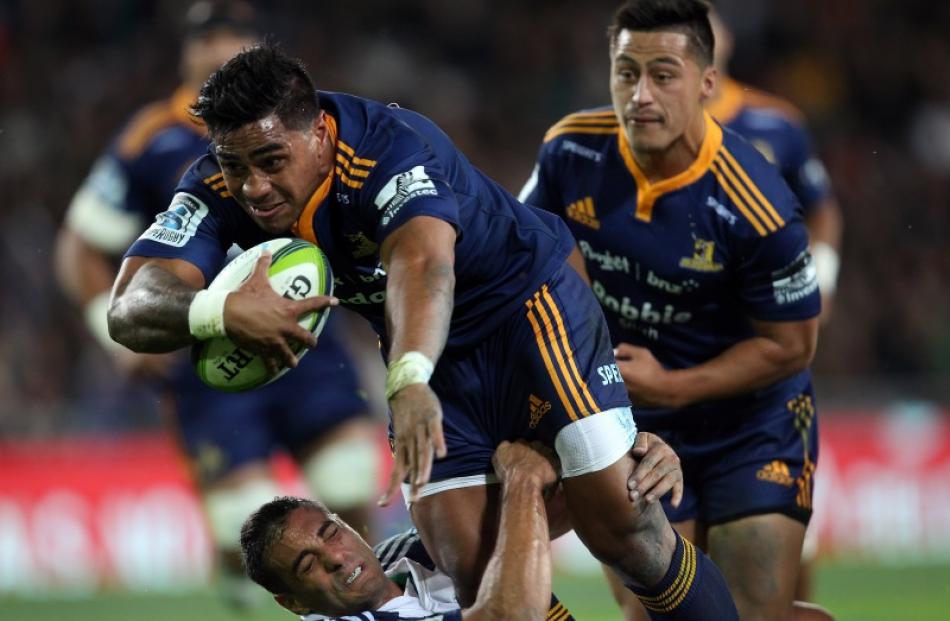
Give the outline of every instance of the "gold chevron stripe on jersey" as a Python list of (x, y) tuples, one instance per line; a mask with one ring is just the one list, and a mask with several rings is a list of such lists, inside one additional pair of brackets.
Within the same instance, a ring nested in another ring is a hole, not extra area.
[(777, 214), (772, 206), (748, 177), (731, 155), (724, 148), (719, 153), (713, 163), (713, 171), (723, 188), (740, 211), (753, 225), (759, 234), (764, 235), (775, 232), (785, 224), (784, 220)]
[(586, 197), (568, 205), (565, 211), (567, 217), (595, 230), (599, 230), (601, 225), (595, 213), (592, 197)]
[(547, 142), (558, 136), (569, 133), (586, 134), (612, 134), (618, 125), (617, 120), (612, 110), (593, 112), (581, 112), (569, 115), (564, 118), (550, 128), (543, 137), (543, 142)]
[(766, 236), (769, 232), (752, 213), (747, 205), (741, 198), (730, 184), (726, 177), (726, 173), (722, 170), (720, 160), (717, 158), (713, 163), (710, 169), (723, 189), (742, 214), (750, 223), (761, 236)]
[(660, 595), (653, 597), (639, 596), (640, 600), (646, 609), (658, 612), (668, 612), (673, 610), (681, 603), (688, 593), (693, 583), (696, 573), (696, 554), (694, 546), (687, 539), (681, 538), (684, 547), (678, 574), (672, 584)]
[(378, 163), (374, 160), (358, 157), (355, 154), (355, 150), (341, 139), (338, 139), (336, 144), (338, 148), (336, 155), (337, 164), (335, 168), (335, 171), (342, 183), (357, 190), (363, 187), (364, 183), (361, 179), (365, 179), (369, 176), (370, 170)]
[(599, 408), (578, 370), (570, 345), (562, 317), (545, 284), (526, 304), (528, 311), (527, 316), (532, 326), (539, 349), (555, 389), (570, 418), (574, 420), (598, 412)]
[(785, 222), (777, 212), (771, 203), (761, 192), (756, 184), (752, 181), (743, 168), (734, 158), (727, 148), (723, 147), (721, 154), (732, 170), (736, 172), (741, 180), (750, 191), (760, 206), (762, 206), (770, 219), (780, 228), (785, 226)]
[(226, 188), (226, 183), (223, 178), (223, 173), (219, 172), (203, 179), (203, 183), (208, 186), (211, 190), (215, 191), (223, 198), (228, 198), (232, 196), (230, 192)]

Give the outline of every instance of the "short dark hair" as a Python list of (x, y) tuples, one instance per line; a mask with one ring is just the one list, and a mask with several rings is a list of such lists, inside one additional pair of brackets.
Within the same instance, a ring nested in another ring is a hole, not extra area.
[(696, 58), (702, 62), (702, 66), (707, 66), (713, 62), (714, 37), (709, 19), (710, 4), (702, 0), (629, 0), (615, 12), (613, 20), (608, 28), (608, 37), (612, 48), (615, 44), (621, 30), (640, 31), (660, 31), (669, 30), (681, 32), (689, 37), (689, 45)]
[(321, 109), (313, 83), (302, 62), (283, 53), (273, 41), (266, 41), (236, 55), (209, 77), (202, 87), (198, 97), (191, 109), (192, 114), (202, 119), (213, 137), (228, 132), (275, 113), (286, 128), (298, 130), (305, 128), (316, 116)]
[(267, 561), (267, 557), (273, 544), (282, 537), (289, 514), (300, 507), (319, 511), (327, 515), (332, 514), (324, 504), (319, 501), (296, 497), (285, 496), (275, 498), (262, 506), (246, 519), (241, 529), (240, 540), (244, 569), (249, 578), (274, 594), (286, 593), (287, 588), (283, 581), (275, 574)]

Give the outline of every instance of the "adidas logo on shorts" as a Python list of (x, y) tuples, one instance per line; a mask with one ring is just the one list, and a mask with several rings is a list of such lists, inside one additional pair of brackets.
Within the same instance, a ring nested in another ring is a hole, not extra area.
[(790, 472), (787, 464), (779, 460), (775, 460), (767, 464), (757, 471), (756, 476), (757, 479), (790, 487), (794, 484), (794, 479), (790, 476)]
[(545, 401), (533, 394), (529, 395), (529, 407), (530, 417), (529, 428), (534, 429), (538, 426), (542, 417), (551, 410), (551, 404), (549, 401)]

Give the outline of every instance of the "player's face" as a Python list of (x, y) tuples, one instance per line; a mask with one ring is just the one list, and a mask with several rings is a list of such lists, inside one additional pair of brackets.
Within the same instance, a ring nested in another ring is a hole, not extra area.
[(661, 154), (682, 139), (687, 132), (698, 132), (701, 138), (704, 125), (702, 110), (703, 103), (713, 92), (715, 70), (711, 67), (701, 68), (690, 50), (688, 37), (685, 33), (660, 31), (652, 32), (631, 31), (625, 29), (620, 31), (612, 49), (611, 68), (611, 91), (614, 110), (634, 153)]
[(297, 614), (305, 614), (311, 611), (330, 616), (350, 615), (377, 608), (393, 597), (401, 594), (399, 588), (386, 577), (372, 550), (360, 536), (334, 515), (328, 515), (316, 509), (298, 508), (289, 515), (281, 539), (272, 545), (268, 558), (269, 563), (288, 588), (289, 593), (276, 596), (277, 602)]
[(287, 129), (277, 116), (273, 114), (215, 138), (215, 149), (228, 191), (261, 229), (275, 235), (285, 234), (297, 220), (312, 195), (329, 174), (332, 161), (332, 150), (325, 121), (321, 112), (311, 125), (301, 130)]

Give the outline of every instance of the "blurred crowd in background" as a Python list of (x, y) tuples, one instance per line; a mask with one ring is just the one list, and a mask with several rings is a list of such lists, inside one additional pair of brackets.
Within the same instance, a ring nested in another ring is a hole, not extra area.
[[(817, 148), (830, 173), (844, 213), (845, 231), (839, 291), (831, 323), (822, 332), (815, 367), (818, 387), (835, 400), (835, 386), (851, 386), (845, 401), (894, 385), (895, 397), (946, 399), (940, 377), (950, 373), (950, 250), (945, 241), (950, 223), (950, 2), (871, 0), (721, 0), (715, 4), (737, 35), (732, 75), (792, 100), (809, 118)], [(71, 197), (95, 159), (125, 121), (141, 104), (170, 95), (178, 80), (177, 53), (184, 0), (2, 0), (0, 8), (0, 292), (0, 435), (36, 435), (156, 424), (155, 399), (116, 380), (107, 357), (87, 334), (81, 317), (58, 292), (51, 273), (51, 245)], [(374, 0), (300, 3), (279, 0), (258, 5), (263, 29), (306, 62), (321, 89), (346, 91), (416, 109), (437, 121), (476, 165), (516, 194), (528, 176), (544, 130), (569, 111), (609, 103), (606, 25), (617, 1)]]

